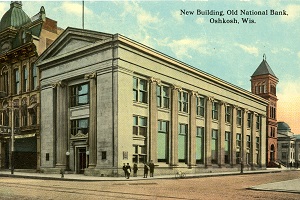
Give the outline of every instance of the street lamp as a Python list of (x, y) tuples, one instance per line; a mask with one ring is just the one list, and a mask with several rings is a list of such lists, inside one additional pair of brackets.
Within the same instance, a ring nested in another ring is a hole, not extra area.
[(69, 171), (70, 170), (69, 165), (69, 159), (70, 153), (68, 150), (66, 153), (66, 160), (67, 158), (66, 163), (67, 167), (66, 165), (66, 170)]
[(14, 174), (14, 150), (15, 150), (14, 146), (14, 142), (15, 126), (14, 115), (14, 111), (18, 109), (16, 107), (15, 109), (12, 101), (12, 106), (10, 107), (6, 104), (4, 104), (3, 109), (6, 110), (4, 109), (9, 109), (11, 112), (11, 129), (8, 129), (8, 133), (11, 133), (11, 153), (10, 164), (11, 174)]

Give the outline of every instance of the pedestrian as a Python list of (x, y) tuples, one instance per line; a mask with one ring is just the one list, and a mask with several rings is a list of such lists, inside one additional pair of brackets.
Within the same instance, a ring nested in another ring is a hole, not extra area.
[(145, 162), (144, 165), (144, 177), (142, 178), (147, 178), (148, 174), (149, 167)]
[(138, 167), (136, 163), (134, 163), (133, 168), (133, 174), (134, 172), (133, 176), (136, 177), (137, 177), (137, 175)]
[(127, 177), (127, 172), (125, 163), (123, 163), (123, 170), (125, 175), (124, 175), (126, 179)]
[(151, 160), (149, 164), (150, 172), (150, 177), (153, 177), (154, 175), (154, 166), (155, 168), (153, 161)]
[(129, 163), (127, 163), (126, 170), (127, 175), (127, 179), (129, 179), (131, 171), (131, 167), (130, 167)]

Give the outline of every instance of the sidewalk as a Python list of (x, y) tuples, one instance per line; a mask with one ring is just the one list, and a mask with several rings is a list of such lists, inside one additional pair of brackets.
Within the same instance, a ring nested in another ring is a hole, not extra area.
[[(12, 175), (10, 171), (0, 171), (0, 177), (6, 177), (27, 178), (36, 179), (53, 180), (74, 181), (132, 181), (143, 180), (164, 179), (175, 179), (175, 174), (173, 175), (161, 175), (152, 177), (144, 178), (142, 176), (138, 177), (130, 177), (130, 179), (126, 179), (123, 177), (103, 177), (87, 176), (80, 174), (64, 174), (64, 178), (61, 178), (61, 174), (52, 174), (40, 173), (20, 172), (16, 171)], [(237, 171), (238, 172), (232, 172), (212, 173), (190, 174), (186, 174), (186, 178), (195, 178), (206, 177), (223, 176), (238, 175), (242, 175), (241, 173)], [(274, 173), (284, 171), (281, 169), (273, 169), (269, 168), (265, 170), (245, 171), (244, 171), (243, 175), (253, 174), (264, 173)]]

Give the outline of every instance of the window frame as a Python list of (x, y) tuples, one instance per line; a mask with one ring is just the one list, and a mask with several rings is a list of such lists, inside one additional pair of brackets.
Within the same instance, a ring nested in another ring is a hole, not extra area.
[[(70, 107), (75, 107), (79, 106), (88, 105), (90, 102), (90, 89), (89, 82), (86, 82), (82, 83), (70, 86)], [(81, 86), (86, 86), (87, 88), (87, 92), (80, 94), (78, 93), (80, 92), (79, 87), (83, 87)], [(86, 102), (82, 103), (80, 103), (80, 97), (83, 97), (86, 96)]]

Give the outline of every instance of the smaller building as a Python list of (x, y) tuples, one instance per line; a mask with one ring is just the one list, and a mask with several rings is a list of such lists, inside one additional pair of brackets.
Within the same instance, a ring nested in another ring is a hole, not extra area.
[[(291, 167), (295, 166), (295, 163), (299, 161), (299, 144), (298, 145), (298, 150), (296, 151), (296, 136), (294, 134), (291, 130), (290, 126), (287, 123), (283, 122), (278, 122), (278, 129), (277, 127), (278, 133), (278, 162), (282, 165), (286, 166), (287, 167)], [(300, 137), (297, 138), (299, 138), (299, 142), (298, 143), (300, 143)], [(297, 152), (298, 153), (296, 157), (296, 152)]]

